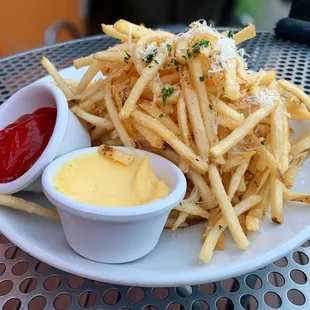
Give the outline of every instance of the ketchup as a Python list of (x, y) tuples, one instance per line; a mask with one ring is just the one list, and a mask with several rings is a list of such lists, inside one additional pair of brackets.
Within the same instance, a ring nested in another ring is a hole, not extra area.
[(0, 183), (8, 183), (20, 177), (30, 169), (42, 154), (48, 143), (53, 132), (56, 120), (57, 113), (56, 108), (46, 107), (37, 110), (31, 114), (26, 114), (17, 119), (17, 120), (0, 131)]

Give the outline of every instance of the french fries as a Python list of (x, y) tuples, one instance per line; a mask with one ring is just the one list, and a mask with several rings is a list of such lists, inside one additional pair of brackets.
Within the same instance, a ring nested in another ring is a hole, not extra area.
[(238, 32), (239, 33), (234, 34), (233, 38), (234, 38), (236, 45), (237, 45), (256, 36), (256, 30), (254, 26), (252, 25), (250, 25), (246, 27)]
[[(279, 104), (276, 109), (271, 113), (271, 146), (273, 154), (276, 160), (281, 164), (281, 160), (283, 149), (283, 137), (282, 114), (282, 108)], [(271, 176), (270, 180), (271, 184), (271, 215), (274, 222), (279, 224), (283, 222), (283, 201), (282, 184), (275, 176)]]
[(97, 73), (99, 72), (100, 68), (100, 62), (98, 61), (93, 61), (89, 67), (85, 74), (80, 81), (80, 82), (77, 89), (77, 93), (81, 94), (80, 93), (85, 90)]
[(41, 206), (35, 203), (24, 200), (25, 199), (15, 197), (11, 195), (1, 194), (0, 195), (0, 206), (4, 206), (12, 208), (18, 210), (26, 212), (31, 214), (35, 214), (40, 216), (50, 218), (54, 220), (59, 220), (59, 216), (57, 210), (54, 208), (49, 208)]
[(111, 84), (110, 82), (106, 84), (105, 93), (105, 101), (109, 115), (115, 128), (119, 134), (121, 140), (125, 146), (128, 146), (135, 147), (135, 143), (134, 142), (129, 135), (124, 125), (120, 119), (118, 117), (118, 112), (114, 102), (112, 98), (111, 91)]
[(135, 38), (139, 38), (151, 32), (151, 30), (144, 27), (143, 26), (139, 26), (122, 19), (119, 19), (113, 26), (113, 28), (117, 31), (123, 34), (130, 35)]
[[(93, 145), (101, 145), (99, 151), (114, 160), (126, 165), (132, 160), (127, 154), (109, 147), (119, 145), (141, 148), (154, 152), (170, 160), (180, 167), (188, 180), (188, 195), (170, 214), (165, 227), (174, 230), (200, 222), (206, 223), (206, 228), (201, 238), (204, 242), (199, 258), (205, 262), (210, 260), (215, 250), (225, 250), (224, 230), (228, 227), (238, 247), (244, 250), (251, 244), (246, 236), (247, 231), (260, 231), (270, 201), (272, 220), (277, 223), (284, 223), (283, 201), (294, 201), (310, 204), (310, 194), (292, 192), (287, 189), (292, 187), (299, 170), (307, 159), (310, 148), (310, 133), (292, 142), (290, 135), (290, 120), (310, 120), (310, 99), (301, 88), (285, 80), (276, 81), (275, 70), (254, 72), (247, 71), (244, 49), (238, 50), (237, 45), (255, 36), (255, 27), (251, 25), (233, 35), (228, 32), (220, 33), (211, 28), (203, 21), (193, 22), (187, 32), (177, 35), (160, 30), (156, 31), (121, 19), (113, 25), (102, 25), (103, 32), (112, 37), (121, 40), (121, 43), (104, 51), (99, 51), (86, 57), (76, 59), (73, 63), (76, 68), (89, 67), (79, 82), (64, 80), (47, 58), (43, 57), (41, 63), (67, 98), (71, 111), (79, 118), (90, 134)], [(107, 78), (94, 81), (94, 76), (101, 71)], [(220, 44), (229, 44), (227, 50)]]
[(104, 33), (111, 37), (124, 41), (128, 39), (128, 35), (122, 33), (116, 30), (113, 25), (111, 25), (101, 24), (102, 30)]
[(232, 100), (236, 100), (239, 98), (240, 86), (237, 81), (236, 65), (237, 67), (236, 59), (233, 59), (229, 61), (230, 63), (228, 68), (224, 70), (225, 83), (224, 85), (225, 97), (226, 97)]
[(63, 92), (67, 99), (68, 100), (72, 99), (73, 95), (72, 91), (70, 89), (63, 79), (59, 74), (57, 70), (53, 64), (44, 56), (41, 59), (41, 63), (42, 65), (46, 70), (53, 78), (59, 87)]
[(198, 156), (188, 147), (180, 140), (167, 128), (158, 121), (144, 113), (140, 111), (136, 110), (132, 112), (132, 118), (137, 122), (143, 126), (152, 130), (158, 134), (161, 138), (175, 149), (177, 153), (185, 158), (190, 162), (192, 166), (203, 174), (207, 173), (208, 167), (207, 162)]
[(167, 57), (167, 51), (165, 47), (161, 47), (158, 52), (155, 59), (151, 63), (151, 64), (144, 69), (140, 77), (136, 83), (134, 87), (130, 93), (122, 109), (119, 114), (120, 119), (125, 119), (129, 117), (135, 106), (144, 89), (150, 81), (154, 79), (156, 75), (165, 61)]
[(227, 137), (211, 148), (210, 151), (211, 155), (216, 158), (223, 155), (246, 136), (258, 123), (272, 112), (277, 106), (276, 102), (274, 105), (265, 105), (261, 107), (256, 111), (254, 112), (238, 127)]
[(113, 160), (121, 163), (125, 165), (129, 165), (133, 160), (134, 158), (134, 154), (105, 145), (102, 145), (98, 148), (98, 152), (104, 156), (105, 156)]
[(294, 156), (295, 155), (297, 155), (309, 149), (310, 149), (310, 134), (307, 135), (299, 139), (293, 143), (291, 149), (290, 154)]
[[(202, 261), (207, 262), (211, 259), (214, 251), (213, 250), (218, 240), (227, 227), (229, 227), (227, 219), (223, 215), (215, 224), (207, 236), (205, 240), (199, 256)], [(253, 207), (261, 201), (262, 197), (258, 195), (252, 195), (247, 198), (241, 202), (233, 208), (233, 214), (234, 218), (236, 218), (243, 235), (244, 233), (237, 218), (242, 214)]]
[(230, 202), (234, 196), (235, 192), (236, 192), (245, 173), (247, 169), (251, 159), (251, 157), (249, 157), (242, 163), (237, 167), (234, 173), (231, 178), (228, 190), (228, 198)]
[(246, 226), (247, 230), (252, 231), (260, 231), (261, 226), (261, 222), (266, 214), (269, 203), (270, 191), (270, 182), (266, 181), (260, 192), (260, 196), (262, 197), (262, 200), (253, 208), (249, 211), (246, 217)]
[(294, 95), (304, 103), (309, 111), (310, 111), (310, 99), (306, 93), (302, 91), (302, 90), (292, 83), (288, 81), (284, 80), (279, 80), (278, 82), (282, 88), (283, 87), (286, 91), (288, 91)]
[(283, 193), (283, 197), (285, 201), (293, 201), (300, 202), (308, 204), (310, 204), (310, 194), (304, 193), (293, 192), (286, 190), (284, 190)]
[(95, 115), (89, 114), (91, 113), (86, 112), (82, 109), (77, 106), (73, 106), (71, 110), (73, 113), (82, 119), (99, 128), (105, 129), (106, 130), (110, 130), (114, 128), (114, 126), (111, 120), (107, 117), (100, 117)]
[(237, 124), (241, 124), (244, 120), (244, 116), (233, 109), (231, 108), (226, 104), (222, 101), (218, 99), (218, 100), (215, 101), (214, 106), (216, 111), (225, 117), (237, 123)]
[(250, 244), (243, 231), (241, 227), (237, 217), (231, 204), (227, 196), (223, 185), (218, 171), (215, 165), (213, 163), (209, 168), (209, 174), (210, 182), (212, 186), (212, 190), (218, 202), (221, 209), (226, 222), (233, 237), (235, 241), (239, 248), (245, 250), (249, 248)]
[(164, 143), (163, 139), (150, 129), (140, 125), (138, 123), (134, 123), (133, 125), (136, 131), (142, 135), (145, 139), (152, 147), (160, 149), (163, 147)]
[(193, 87), (188, 69), (187, 70), (185, 66), (181, 66), (180, 70), (181, 72), (181, 84), (187, 109), (189, 116), (190, 122), (193, 129), (193, 133), (195, 141), (199, 154), (202, 158), (208, 158), (209, 144), (201, 113), (199, 105), (198, 97), (193, 88)]
[(300, 169), (307, 159), (308, 157), (308, 152), (305, 152), (298, 155), (294, 158), (293, 159), (289, 167), (285, 173), (284, 180), (284, 184), (286, 187), (287, 188), (292, 188), (299, 169)]

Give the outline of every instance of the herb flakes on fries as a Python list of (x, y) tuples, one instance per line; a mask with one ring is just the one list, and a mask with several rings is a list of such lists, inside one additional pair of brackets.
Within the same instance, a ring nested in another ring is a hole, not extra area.
[[(45, 56), (41, 62), (67, 97), (68, 102), (74, 101), (71, 111), (83, 122), (90, 134), (93, 145), (105, 145), (100, 148), (101, 153), (125, 164), (132, 159), (112, 150), (107, 146), (120, 145), (131, 146), (154, 152), (169, 159), (181, 168), (188, 180), (187, 197), (171, 212), (165, 228), (180, 229), (198, 222), (205, 222), (206, 229), (201, 237), (203, 244), (199, 257), (203, 262), (208, 262), (216, 249), (225, 249), (224, 231), (228, 228), (239, 249), (246, 250), (251, 246), (246, 231), (259, 231), (269, 205), (273, 221), (279, 224), (284, 221), (284, 201), (296, 201), (309, 204), (309, 194), (290, 192), (298, 171), (307, 159), (310, 146), (310, 134), (294, 142), (289, 139), (291, 113), (294, 120), (310, 119), (310, 99), (302, 89), (287, 81), (275, 79), (275, 71), (248, 72), (244, 50), (237, 47), (240, 43), (255, 37), (255, 26), (250, 26), (236, 33), (228, 32), (220, 33), (202, 20), (192, 23), (188, 31), (177, 35), (162, 31), (155, 31), (120, 19), (113, 25), (102, 25), (103, 32), (122, 41), (107, 51), (99, 51), (89, 56), (74, 60), (75, 68), (89, 67), (84, 76), (72, 86), (62, 79), (56, 69)], [(94, 82), (93, 78), (100, 70), (107, 77)]]

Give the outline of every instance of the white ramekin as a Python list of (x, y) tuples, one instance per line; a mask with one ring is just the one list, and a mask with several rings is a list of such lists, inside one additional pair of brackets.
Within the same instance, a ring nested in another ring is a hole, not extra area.
[[(77, 201), (70, 198), (54, 188), (53, 182), (55, 174), (62, 165), (69, 160), (79, 155), (98, 151), (96, 147), (86, 149), (75, 151), (60, 157), (47, 166), (42, 176), (42, 184), (44, 192), (47, 198), (57, 207), (66, 238), (70, 246), (80, 255), (95, 261), (107, 263), (122, 263), (132, 261), (141, 258), (150, 252), (156, 245), (158, 241), (169, 213), (183, 199), (186, 189), (186, 180), (180, 169), (168, 160), (150, 152), (150, 161), (152, 168), (159, 179), (163, 179), (172, 189), (171, 193), (164, 198), (153, 202), (138, 206), (116, 208), (95, 206)], [(118, 148), (144, 155), (146, 151), (120, 147)], [(118, 192), (122, 195), (121, 187)], [(83, 183), (83, 176), (80, 175), (81, 180)], [(98, 170), (98, 174), (102, 173)]]
[(6, 183), (0, 183), (0, 193), (11, 194), (23, 190), (38, 192), (42, 192), (41, 181), (41, 174), (46, 166), (57, 157), (71, 151), (87, 147), (91, 145), (89, 134), (79, 121), (73, 114), (68, 107), (67, 101), (61, 90), (51, 83), (43, 82), (39, 82), (30, 85), (18, 91), (0, 106), (0, 130), (4, 128), (8, 125), (16, 121), (20, 116), (31, 113), (40, 108), (45, 107), (55, 107), (57, 110), (57, 116), (54, 130), (49, 142), (42, 154), (32, 167), (23, 175), (14, 181)]

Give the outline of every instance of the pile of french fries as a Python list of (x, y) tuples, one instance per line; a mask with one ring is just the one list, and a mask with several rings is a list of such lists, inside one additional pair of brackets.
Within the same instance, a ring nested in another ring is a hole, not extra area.
[[(201, 222), (205, 223), (205, 230), (201, 237), (203, 244), (199, 257), (204, 263), (210, 260), (215, 250), (225, 250), (224, 232), (227, 227), (239, 248), (245, 250), (249, 248), (248, 231), (259, 231), (266, 212), (270, 212), (273, 223), (282, 224), (284, 220), (283, 202), (287, 200), (309, 203), (310, 194), (290, 192), (298, 171), (307, 159), (310, 146), (310, 134), (291, 142), (289, 120), (310, 120), (310, 99), (301, 88), (285, 80), (276, 81), (276, 71), (249, 72), (247, 68), (246, 59), (247, 55), (243, 49), (238, 49), (239, 44), (255, 36), (255, 27), (250, 25), (237, 33), (231, 31), (221, 33), (207, 25), (205, 21), (193, 22), (187, 32), (176, 35), (165, 31), (154, 31), (141, 25), (136, 25), (124, 20), (119, 20), (113, 25), (101, 25), (104, 33), (121, 41), (119, 45), (73, 61), (76, 69), (88, 67), (80, 81), (64, 80), (50, 61), (43, 56), (41, 62), (65, 95), (71, 110), (89, 131), (93, 145), (122, 146), (141, 148), (158, 154), (170, 160), (181, 168), (188, 180), (188, 192), (182, 203), (171, 212), (165, 227), (174, 230)], [(100, 71), (106, 78), (93, 79)]]

